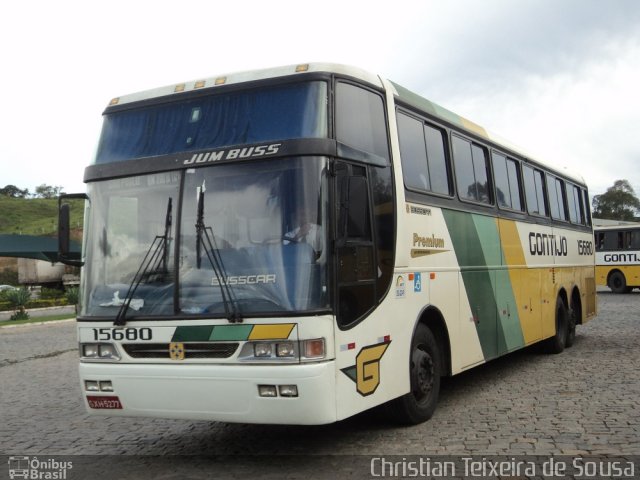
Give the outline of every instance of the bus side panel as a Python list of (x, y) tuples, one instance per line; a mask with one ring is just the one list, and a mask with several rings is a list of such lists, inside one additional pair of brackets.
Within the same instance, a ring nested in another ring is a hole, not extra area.
[(510, 351), (520, 348), (524, 345), (524, 335), (516, 307), (514, 290), (508, 271), (509, 265), (504, 263), (503, 248), (498, 224), (494, 218), (475, 215), (474, 220), (479, 236), (483, 241), (479, 242), (483, 250), (487, 266), (493, 273), (492, 278), (494, 295), (496, 299), (497, 314), (497, 354), (501, 355)]
[(470, 319), (474, 324), (482, 348), (484, 360), (488, 360), (497, 356), (496, 300), (493, 287), (495, 283), (495, 273), (487, 268), (487, 259), (481, 245), (482, 238), (474, 221), (472, 214), (454, 211), (444, 210), (444, 217), (451, 236), (457, 259), (461, 272), (463, 291), (468, 299), (471, 311)]
[(549, 338), (556, 334), (556, 304), (558, 288), (554, 280), (555, 274), (553, 267), (541, 270), (541, 292), (540, 296), (542, 323), (542, 332), (543, 338)]
[(569, 299), (575, 287), (579, 290), (581, 306), (582, 318), (578, 319), (578, 323), (584, 323), (596, 314), (595, 297), (595, 278), (593, 242), (591, 233), (572, 230), (557, 231), (557, 237), (565, 236), (567, 245), (566, 252), (562, 247), (555, 259), (555, 278), (559, 288), (565, 288)]
[[(457, 373), (485, 361), (483, 346), (476, 327), (471, 301), (465, 290), (465, 282), (460, 266), (453, 233), (445, 219), (451, 213), (441, 208), (428, 207), (428, 215), (413, 212), (424, 212), (424, 207), (408, 205), (406, 219), (409, 226), (404, 241), (399, 237), (398, 247), (400, 252), (402, 248), (407, 248), (410, 260), (409, 268), (421, 275), (423, 290), (428, 286), (429, 297), (416, 305), (412, 313), (416, 322), (426, 307), (431, 307), (438, 311), (444, 320), (449, 338), (449, 345), (451, 356), (451, 373)], [(463, 235), (467, 233), (475, 235), (475, 227), (467, 222), (466, 228), (459, 234)], [(415, 288), (415, 284), (409, 286), (407, 294), (410, 295)], [(478, 276), (482, 277), (483, 271), (477, 271)]]
[(480, 339), (485, 360), (497, 357), (503, 353), (522, 347), (525, 341), (519, 313), (515, 304), (516, 300), (511, 277), (504, 267), (498, 220), (492, 217), (452, 211), (445, 211), (445, 217), (460, 266), (465, 292), (471, 307), (471, 315)]
[(528, 223), (516, 222), (516, 226), (522, 247), (526, 265), (531, 271), (535, 271), (537, 275), (529, 274), (530, 281), (537, 281), (536, 286), (528, 292), (530, 295), (528, 303), (524, 297), (525, 304), (520, 304), (520, 308), (532, 310), (534, 316), (540, 315), (541, 323), (541, 340), (555, 335), (555, 308), (557, 291), (554, 279), (554, 260), (555, 250), (558, 245), (554, 239), (552, 227)]
[(426, 288), (424, 295), (417, 292), (408, 293), (408, 279), (406, 274), (394, 275), (394, 286), (385, 300), (368, 317), (352, 328), (345, 330), (336, 329), (336, 410), (338, 419), (344, 419), (409, 392), (410, 345), (414, 327), (418, 302), (426, 302)]
[(525, 346), (534, 343), (542, 339), (541, 312), (539, 308), (532, 308), (540, 296), (540, 270), (528, 269), (522, 244), (515, 221), (499, 219), (499, 225), (503, 256), (503, 263), (507, 268), (510, 281), (513, 287), (515, 313), (509, 310), (508, 314), (517, 315), (522, 329), (523, 339)]

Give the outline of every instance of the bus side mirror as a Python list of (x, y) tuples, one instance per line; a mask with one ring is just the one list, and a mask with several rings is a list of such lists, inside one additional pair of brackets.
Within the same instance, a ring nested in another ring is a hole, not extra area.
[(58, 200), (58, 260), (62, 263), (73, 266), (80, 267), (85, 264), (81, 259), (81, 249), (72, 243), (71, 236), (71, 205), (62, 201), (66, 199), (81, 199), (88, 200), (87, 194), (62, 194)]

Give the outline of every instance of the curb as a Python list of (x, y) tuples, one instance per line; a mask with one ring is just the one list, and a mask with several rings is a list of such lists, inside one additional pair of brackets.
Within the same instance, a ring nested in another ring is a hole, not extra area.
[[(30, 317), (35, 318), (50, 315), (70, 313), (75, 313), (75, 307), (72, 305), (65, 305), (63, 306), (58, 306), (38, 308), (27, 309), (26, 312), (29, 313)], [(9, 320), (12, 314), (14, 313), (13, 310), (9, 310), (0, 312), (0, 321)]]
[(33, 322), (21, 324), (14, 325), (8, 324), (10, 325), (4, 325), (0, 326), (0, 330), (6, 328), (12, 328), (29, 327), (34, 326), (49, 325), (67, 322), (75, 322), (77, 318), (71, 318), (69, 319), (54, 320), (39, 322)]

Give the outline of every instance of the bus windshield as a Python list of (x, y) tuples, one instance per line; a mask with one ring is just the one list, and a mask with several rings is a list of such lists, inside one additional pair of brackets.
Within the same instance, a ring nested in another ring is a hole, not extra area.
[(87, 254), (83, 280), (84, 297), (81, 312), (83, 316), (115, 317), (130, 292), (130, 301), (125, 314), (127, 319), (154, 316), (204, 316), (216, 318), (228, 317), (231, 310), (240, 317), (323, 310), (328, 308), (326, 232), (327, 196), (326, 159), (305, 157), (218, 165), (88, 184), (91, 207)]
[(327, 107), (327, 83), (315, 81), (205, 96), (105, 114), (101, 137), (94, 163), (98, 164), (234, 145), (305, 138), (326, 138), (328, 134)]

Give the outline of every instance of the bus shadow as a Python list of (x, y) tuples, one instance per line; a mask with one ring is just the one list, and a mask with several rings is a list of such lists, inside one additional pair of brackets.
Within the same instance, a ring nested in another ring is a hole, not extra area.
[(635, 295), (640, 295), (640, 289), (634, 288), (635, 289), (630, 292), (625, 293), (619, 294), (621, 293), (615, 293), (609, 290), (598, 290), (597, 293), (598, 296), (616, 297), (623, 298), (626, 296), (632, 295), (637, 296)]

